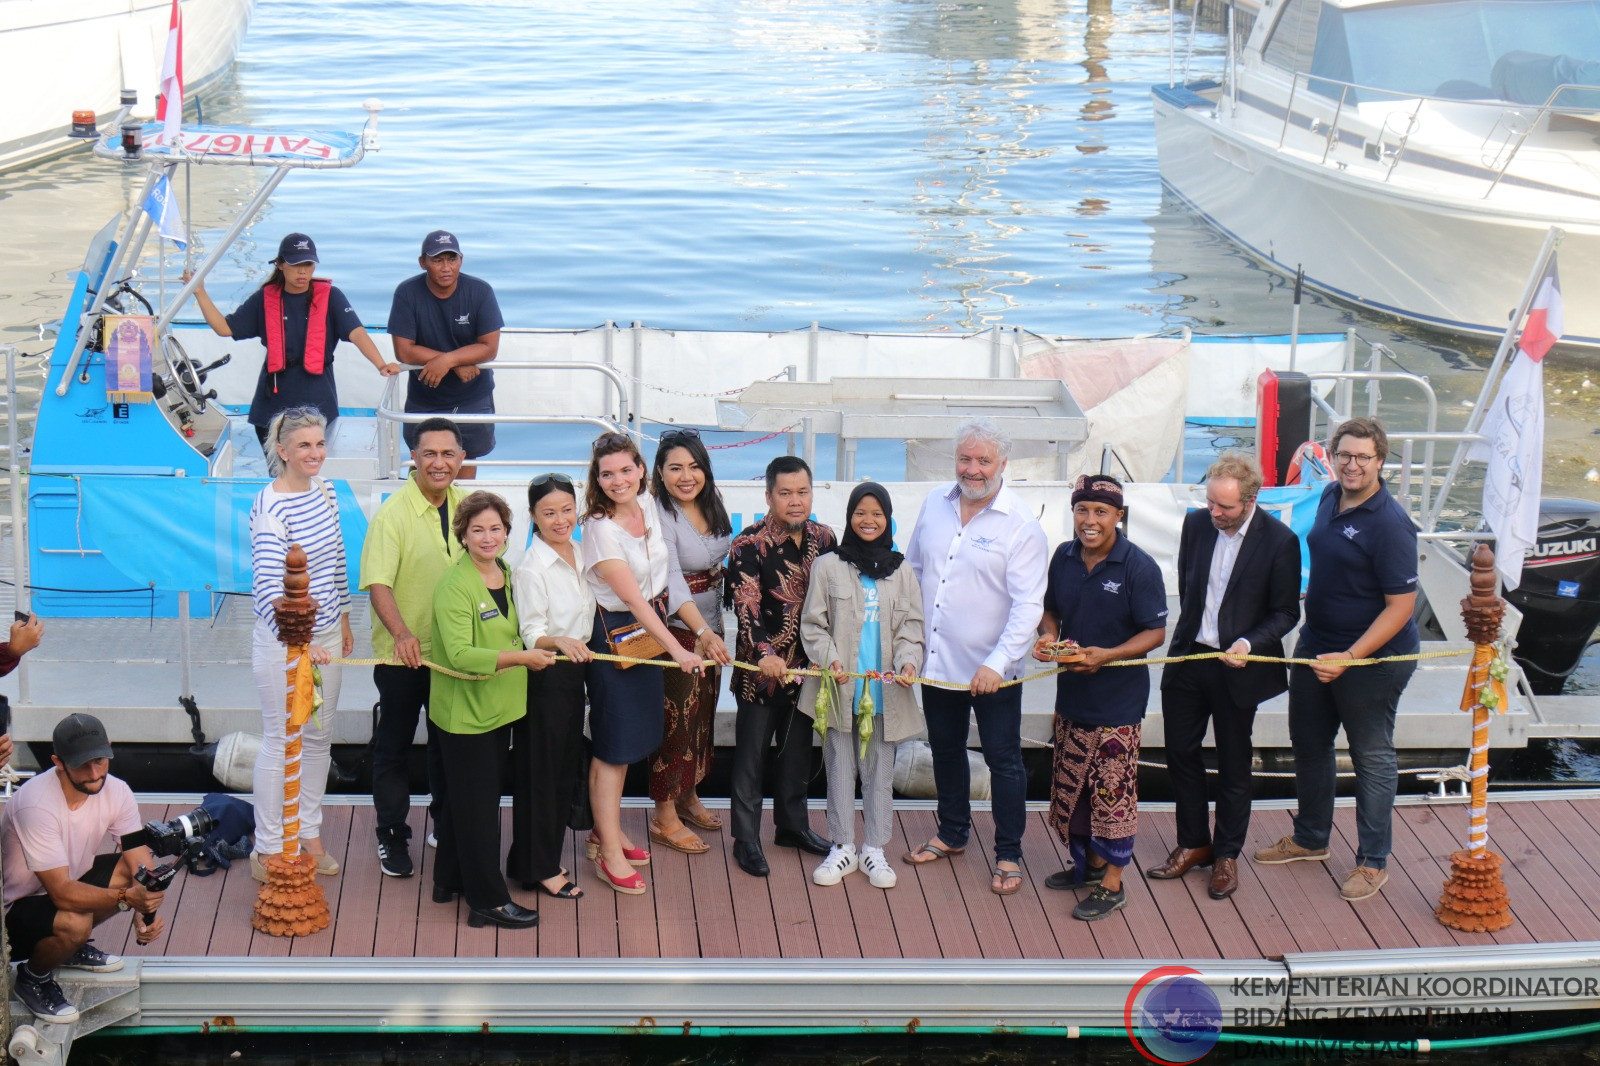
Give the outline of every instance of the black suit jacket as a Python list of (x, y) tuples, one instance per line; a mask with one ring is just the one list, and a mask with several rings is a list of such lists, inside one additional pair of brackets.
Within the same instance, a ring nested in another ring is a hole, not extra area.
[[(1257, 506), (1243, 540), (1220, 606), (1218, 625), (1221, 651), (1242, 637), (1250, 642), (1252, 654), (1283, 656), (1283, 640), (1300, 618), (1301, 550), (1297, 535), (1279, 519)], [(1180, 615), (1167, 654), (1178, 657), (1192, 652), (1204, 612), (1212, 553), (1219, 536), (1206, 509), (1191, 511), (1184, 519), (1178, 557)], [(1255, 706), (1287, 689), (1287, 667), (1276, 663), (1250, 663), (1242, 669), (1223, 669), (1230, 696), (1239, 706)], [(1163, 670), (1163, 688), (1179, 667), (1175, 663)]]

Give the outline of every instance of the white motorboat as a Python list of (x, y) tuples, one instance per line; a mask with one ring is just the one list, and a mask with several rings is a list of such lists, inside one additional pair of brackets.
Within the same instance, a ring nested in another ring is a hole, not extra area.
[[(1169, 85), (1155, 87), (1153, 105), (1161, 179), (1184, 202), (1249, 252), (1291, 274), (1303, 265), (1306, 283), (1344, 301), (1447, 331), (1499, 337), (1548, 227), (1558, 225), (1567, 232), (1558, 254), (1564, 278), (1600, 278), (1600, 9), (1597, 0), (1267, 0), (1258, 9), (1229, 9), (1228, 47), (1221, 76), (1195, 81), (1176, 69)], [(1564, 343), (1600, 347), (1600, 303), (1574, 300), (1568, 304)]]
[[(153, 116), (170, 21), (171, 0), (0, 0), (0, 71), (4, 71), (6, 107), (0, 111), (0, 171), (27, 165), (84, 144), (70, 136), (73, 111), (93, 111), (97, 124), (119, 112), (123, 89), (136, 95), (133, 115)], [(256, 0), (182, 0), (186, 99), (191, 101), (228, 69), (246, 32)]]

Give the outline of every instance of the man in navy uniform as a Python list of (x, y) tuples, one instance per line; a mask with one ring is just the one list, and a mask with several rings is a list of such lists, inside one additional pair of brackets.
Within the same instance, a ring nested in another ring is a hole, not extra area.
[[(460, 272), (463, 259), (457, 238), (445, 230), (433, 230), (424, 239), (418, 261), (424, 272), (401, 283), (395, 291), (388, 324), (398, 362), (422, 368), (411, 376), (404, 408), (405, 412), (453, 415), (494, 413), (493, 371), (486, 366), (496, 358), (503, 320), (492, 287), (482, 279)], [(493, 423), (474, 424), (458, 420), (468, 463), (458, 476), (471, 479), (476, 469), (470, 463), (494, 449), (495, 434)], [(415, 425), (405, 426), (407, 448), (416, 447)]]
[[(1154, 879), (1175, 879), (1197, 866), (1213, 865), (1208, 894), (1221, 901), (1234, 893), (1238, 884), (1237, 862), (1248, 828), (1252, 796), (1253, 721), (1258, 705), (1288, 689), (1287, 669), (1281, 663), (1247, 662), (1241, 655), (1283, 656), (1283, 639), (1299, 620), (1301, 554), (1298, 537), (1283, 523), (1256, 505), (1263, 475), (1257, 462), (1247, 454), (1229, 451), (1212, 463), (1206, 478), (1207, 509), (1191, 511), (1183, 522), (1178, 558), (1180, 614), (1168, 652), (1172, 657), (1222, 651), (1223, 657), (1170, 664), (1163, 670), (1161, 683), (1166, 749), (1177, 814), (1176, 847), (1164, 862), (1146, 871)], [(1214, 731), (1217, 765), (1215, 831), (1208, 824), (1206, 772), (1201, 750), (1208, 722)]]

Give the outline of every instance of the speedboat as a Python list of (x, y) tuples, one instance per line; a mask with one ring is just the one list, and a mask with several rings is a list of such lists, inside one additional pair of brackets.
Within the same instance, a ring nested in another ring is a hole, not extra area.
[[(1175, 60), (1169, 84), (1154, 87), (1153, 109), (1161, 179), (1186, 205), (1255, 256), (1342, 301), (1453, 333), (1500, 337), (1550, 225), (1567, 232), (1558, 252), (1564, 277), (1600, 278), (1600, 0), (1267, 0), (1258, 7), (1229, 7), (1224, 66), (1216, 77), (1189, 77), (1189, 59)], [(1600, 347), (1600, 303), (1571, 301), (1562, 343)]]
[[(155, 113), (157, 90), (168, 34), (172, 0), (52, 0), (48, 3), (11, 2), (0, 4), (0, 66), (7, 78), (6, 106), (0, 113), (0, 170), (22, 167), (84, 144), (71, 136), (73, 112), (93, 111), (96, 124), (119, 112), (125, 90), (134, 97), (133, 113), (147, 118)], [(185, 102), (197, 97), (229, 68), (247, 29), (256, 0), (183, 0)]]
[[(145, 178), (136, 206), (179, 173), (251, 168), (262, 177), (229, 223), (190, 243), (194, 279), (188, 282), (139, 206), (110, 220), (88, 249), (58, 333), (38, 414), (25, 491), (11, 493), (27, 543), (15, 545), (15, 583), (50, 622), (51, 636), (1, 687), (14, 693), (14, 735), (41, 742), (64, 712), (92, 708), (109, 715), (124, 751), (239, 766), (239, 747), (220, 742), (260, 728), (249, 670), (249, 508), (267, 473), (245, 414), (261, 361), (260, 345), (218, 337), (185, 312), (195, 285), (229, 257), (286, 175), (355, 166), (376, 146), (379, 104), (372, 100), (361, 132), (187, 125), (171, 145), (148, 123), (138, 136), (100, 138), (94, 154)], [(1187, 436), (1202, 421), (1236, 431), (1257, 417), (1257, 378), (1266, 370), (1300, 373), (1327, 417), (1350, 408), (1362, 380), (1403, 381), (1432, 397), (1426, 379), (1382, 369), (1344, 334), (1295, 337), (1158, 336), (1088, 341), (999, 326), (968, 335), (844, 332), (816, 327), (785, 332), (690, 331), (610, 323), (570, 330), (516, 325), (501, 332), (494, 414), (459, 416), (497, 424), (497, 448), (479, 460), (475, 486), (502, 493), (520, 515), (528, 476), (547, 471), (583, 472), (596, 431), (633, 433), (646, 453), (667, 426), (694, 426), (714, 451), (718, 479), (736, 529), (764, 514), (761, 471), (781, 451), (804, 454), (816, 469), (815, 513), (836, 523), (856, 478), (881, 480), (903, 504), (896, 538), (904, 544), (920, 499), (951, 476), (954, 427), (976, 414), (999, 421), (1017, 442), (1007, 476), (1056, 544), (1071, 537), (1069, 480), (1082, 471), (1113, 472), (1127, 481), (1128, 535), (1163, 565), (1173, 594), (1178, 533), (1215, 441)], [(335, 359), (340, 409), (324, 470), (337, 494), (349, 558), (359, 558), (369, 518), (408, 476), (401, 427), (427, 417), (403, 411), (403, 378), (379, 378), (360, 358)], [(1399, 746), (1428, 753), (1463, 747), (1460, 661), (1442, 657), (1426, 662), (1402, 707)], [(1522, 691), (1496, 723), (1496, 744), (1523, 745), (1532, 736), (1600, 731), (1600, 699), (1540, 696)], [(1452, 438), (1432, 418), (1412, 431), (1393, 424), (1395, 491), (1425, 517), (1440, 481), (1431, 465), (1434, 446)], [(1439, 540), (1428, 542), (1422, 580), (1433, 604), (1455, 604), (1467, 575)], [(1261, 502), (1302, 532), (1309, 528), (1321, 486), (1301, 484), (1264, 489)], [(1054, 687), (1030, 683), (1024, 693), (1025, 731), (1036, 747), (1049, 745)], [(359, 712), (334, 717), (334, 739), (346, 762), (359, 761), (371, 723)], [(1280, 697), (1256, 719), (1262, 749), (1287, 750), (1286, 706)], [(366, 670), (348, 672), (341, 699), (347, 709), (372, 707), (376, 695)], [(1436, 647), (1461, 651), (1463, 630), (1452, 609), (1440, 609)], [(351, 619), (362, 655), (371, 621), (365, 598), (357, 595)], [(1161, 745), (1158, 701), (1146, 723), (1146, 745)], [(732, 739), (732, 703), (719, 711), (718, 736)], [(510, 562), (526, 548), (526, 524), (518, 522)], [(1308, 435), (1309, 407), (1287, 431)], [(158, 761), (165, 782), (186, 780)], [(389, 337), (369, 326), (381, 350)]]

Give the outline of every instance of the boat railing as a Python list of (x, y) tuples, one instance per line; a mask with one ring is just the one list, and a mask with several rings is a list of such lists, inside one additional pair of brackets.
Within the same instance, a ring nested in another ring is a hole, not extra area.
[[(1482, 196), (1487, 199), (1498, 187), (1532, 134), (1556, 112), (1600, 123), (1600, 107), (1574, 102), (1562, 103), (1563, 98), (1584, 94), (1592, 99), (1597, 88), (1568, 82), (1555, 88), (1542, 104), (1534, 105), (1502, 100), (1468, 99), (1413, 93), (1356, 83), (1306, 71), (1292, 72), (1288, 99), (1280, 129), (1277, 147), (1284, 148), (1292, 128), (1300, 127), (1323, 142), (1321, 162), (1327, 164), (1336, 147), (1343, 142), (1359, 147), (1368, 159), (1384, 167), (1384, 181), (1388, 181), (1405, 157), (1416, 131), (1421, 127), (1425, 108), (1446, 108), (1457, 114), (1482, 114), (1487, 129), (1476, 146), (1485, 169), (1492, 172)], [(1345, 128), (1346, 115), (1360, 103), (1390, 100), (1405, 107), (1385, 115), (1375, 133)], [(1330, 118), (1295, 111), (1295, 103), (1316, 97), (1330, 101), (1334, 112)], [(1471, 145), (1455, 145), (1465, 154)]]
[[(500, 412), (482, 414), (451, 413), (450, 420), (463, 425), (545, 424), (550, 425), (593, 425), (605, 431), (628, 433), (638, 439), (641, 421), (638, 411), (628, 412), (629, 393), (627, 380), (618, 369), (605, 363), (582, 360), (552, 360), (548, 361), (496, 361), (487, 367), (497, 372), (573, 371), (597, 373), (610, 385), (613, 394), (609, 416), (540, 414)], [(401, 383), (409, 380), (404, 374), (388, 378), (376, 412), (379, 428), (379, 455), (385, 476), (399, 477), (404, 475), (401, 443), (404, 426), (417, 424), (437, 416), (437, 412), (406, 412), (400, 390)], [(587, 466), (587, 459), (496, 459), (494, 466), (532, 467)], [(409, 367), (410, 372), (420, 371), (421, 367)]]

